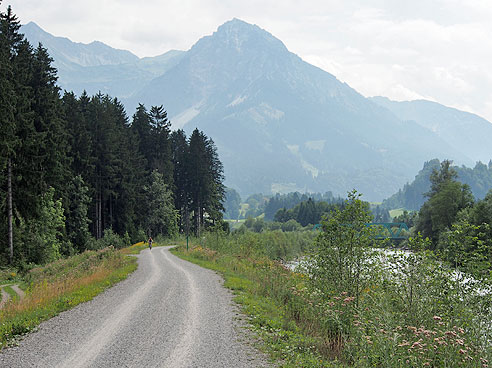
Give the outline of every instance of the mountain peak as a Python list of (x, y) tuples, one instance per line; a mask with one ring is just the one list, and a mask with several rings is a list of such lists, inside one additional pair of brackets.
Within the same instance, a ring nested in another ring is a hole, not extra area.
[(268, 32), (256, 25), (251, 24), (237, 18), (236, 17), (218, 27), (217, 31), (210, 36), (206, 36), (197, 42), (196, 46), (208, 45), (212, 42), (217, 48), (218, 44), (225, 48), (235, 49), (236, 51), (257, 50), (267, 50), (270, 52), (287, 51), (287, 49), (281, 41)]
[(43, 30), (39, 25), (32, 21), (30, 21), (30, 22), (22, 26), (22, 32), (26, 33), (35, 34), (45, 35), (49, 35), (49, 33)]
[(257, 31), (261, 31), (266, 32), (256, 25), (251, 24), (237, 18), (233, 18), (233, 19), (226, 22), (220, 26), (218, 28), (218, 32), (223, 31), (242, 31), (246, 32)]
[(33, 29), (37, 29), (42, 30), (41, 27), (38, 26), (35, 22), (31, 21), (29, 22), (23, 26), (26, 27)]

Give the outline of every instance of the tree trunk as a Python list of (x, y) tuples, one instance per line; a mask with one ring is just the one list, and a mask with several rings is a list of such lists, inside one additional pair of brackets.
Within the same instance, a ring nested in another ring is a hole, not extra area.
[(197, 235), (199, 237), (200, 237), (201, 223), (201, 208), (200, 201), (198, 201), (197, 212), (196, 217)]
[(98, 238), (98, 202), (97, 197), (98, 199), (98, 194), (96, 194), (95, 204), (94, 209), (95, 210), (94, 217), (93, 228), (94, 230), (93, 234), (96, 239)]
[(97, 214), (97, 237), (95, 238), (99, 239), (102, 238), (102, 196), (101, 191), (99, 191), (98, 195), (97, 204), (98, 202), (97, 209), (98, 213)]
[(8, 164), (8, 205), (7, 203), (8, 209), (8, 239), (10, 254), (9, 253), (10, 259), (10, 264), (14, 263), (13, 262), (13, 223), (12, 188), (12, 164), (11, 159), (9, 156), (7, 166)]
[(95, 232), (94, 235), (96, 239), (100, 239), (102, 236), (102, 232), (101, 228), (102, 220), (101, 218), (102, 214), (102, 210), (101, 195), (99, 185), (97, 187), (96, 194), (95, 213), (95, 217), (94, 228)]
[(110, 194), (109, 199), (109, 223), (110, 227), (114, 230), (113, 223), (113, 198), (112, 194)]

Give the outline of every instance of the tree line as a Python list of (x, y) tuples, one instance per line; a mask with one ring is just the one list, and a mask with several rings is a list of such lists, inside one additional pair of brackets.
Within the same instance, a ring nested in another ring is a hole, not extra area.
[[(434, 170), (439, 170), (441, 163), (437, 158), (424, 163), (423, 167), (416, 176), (413, 182), (405, 184), (403, 188), (387, 199), (383, 201), (383, 207), (391, 209), (400, 208), (405, 208), (408, 210), (418, 211), (427, 199), (425, 195), (430, 189), (431, 183), (429, 178)], [(481, 162), (477, 162), (473, 168), (469, 168), (464, 166), (453, 166), (453, 170), (456, 172), (458, 180), (464, 184), (468, 184), (476, 200), (480, 200), (484, 198), (492, 186), (492, 159), (487, 165)]]
[(2, 215), (0, 225), (0, 264), (13, 263), (22, 264), (47, 262), (62, 256), (102, 246), (104, 238), (124, 239), (126, 243), (143, 240), (150, 235), (172, 236), (179, 232), (191, 231), (199, 234), (208, 225), (222, 223), (222, 203), (225, 191), (223, 169), (213, 141), (196, 128), (188, 138), (183, 130), (172, 131), (164, 106), (153, 106), (149, 109), (140, 104), (130, 120), (121, 102), (116, 98), (101, 94), (89, 96), (84, 92), (79, 98), (71, 92), (62, 93), (57, 85), (57, 71), (52, 65), (53, 60), (41, 44), (34, 49), (19, 31), (20, 24), (10, 7), (0, 15), (0, 208)]
[(450, 160), (444, 160), (438, 167), (433, 169), (429, 175), (430, 188), (424, 195), (425, 201), (418, 212), (405, 212), (395, 220), (406, 222), (411, 229), (412, 236), (422, 237), (427, 239), (428, 248), (436, 252), (443, 259), (449, 262), (454, 266), (470, 273), (476, 277), (489, 277), (492, 264), (492, 189), (487, 193), (483, 199), (476, 200), (469, 185), (458, 182), (458, 173)]
[[(330, 203), (338, 202), (342, 204), (343, 200), (339, 197), (335, 198), (331, 192), (321, 193), (306, 193), (292, 192), (284, 194), (277, 193), (274, 195), (264, 195), (260, 193), (252, 194), (242, 203), (239, 193), (235, 190), (231, 188), (226, 188), (226, 198), (224, 203), (225, 211), (225, 218), (230, 219), (234, 219), (256, 217), (264, 213), (264, 218), (268, 221), (273, 221), (277, 212), (282, 209), (288, 210), (293, 208), (301, 203), (311, 199), (317, 202), (324, 201)], [(247, 211), (241, 212), (242, 204), (247, 204)]]
[(319, 224), (323, 216), (325, 216), (332, 212), (337, 208), (342, 208), (345, 202), (341, 201), (334, 201), (330, 202), (322, 201), (315, 201), (311, 198), (307, 198), (309, 199), (301, 202), (292, 208), (291, 209), (281, 208), (275, 214), (274, 221), (284, 223), (290, 220), (294, 220), (303, 226)]

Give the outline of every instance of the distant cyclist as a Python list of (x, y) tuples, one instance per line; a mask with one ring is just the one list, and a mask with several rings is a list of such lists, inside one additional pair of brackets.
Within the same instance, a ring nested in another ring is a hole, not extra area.
[(149, 248), (151, 251), (152, 247), (153, 240), (150, 236), (148, 240)]

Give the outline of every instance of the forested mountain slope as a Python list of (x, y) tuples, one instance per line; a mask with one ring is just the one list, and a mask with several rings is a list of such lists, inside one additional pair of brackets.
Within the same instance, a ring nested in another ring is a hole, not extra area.
[[(430, 175), (433, 170), (439, 170), (440, 162), (437, 158), (425, 163), (423, 167), (415, 177), (414, 181), (406, 184), (396, 193), (387, 199), (383, 201), (383, 207), (390, 209), (400, 208), (404, 208), (408, 210), (419, 210), (426, 199), (424, 195), (430, 190)], [(464, 166), (453, 166), (458, 175), (457, 181), (469, 185), (476, 200), (483, 199), (492, 187), (492, 161), (489, 161), (488, 166), (479, 161), (472, 169)]]
[[(484, 155), (476, 150), (463, 149), (459, 141), (449, 139), (421, 123), (401, 118), (387, 108), (366, 98), (334, 76), (306, 62), (288, 50), (282, 42), (266, 31), (256, 26), (234, 19), (219, 27), (216, 32), (199, 40), (191, 49), (185, 52), (170, 52), (158, 57), (127, 61), (133, 57), (114, 49), (114, 57), (104, 65), (82, 65), (80, 61), (75, 70), (66, 70), (55, 63), (60, 69), (60, 85), (78, 91), (85, 89), (92, 92), (96, 89), (120, 97), (130, 114), (140, 101), (148, 105), (164, 105), (174, 126), (190, 131), (198, 127), (213, 137), (225, 167), (226, 184), (236, 189), (243, 195), (260, 192), (267, 193), (298, 191), (321, 192), (331, 191), (336, 195), (345, 195), (347, 191), (356, 188), (369, 200), (381, 200), (400, 188), (413, 177), (423, 163), (433, 157), (453, 160), (458, 164), (471, 165)], [(470, 130), (483, 123), (472, 120), (466, 129)], [(487, 130), (481, 136), (492, 139)], [(45, 42), (55, 42), (45, 37)]]
[(244, 193), (295, 190), (316, 192), (329, 190), (341, 195), (355, 186), (369, 198), (380, 199), (403, 184), (410, 173), (414, 172), (429, 157), (450, 157), (460, 160), (467, 160), (433, 133), (413, 122), (402, 122), (386, 109), (371, 102), (332, 75), (307, 63), (289, 51), (281, 41), (258, 27), (235, 19), (221, 26), (213, 35), (202, 38), (185, 55), (176, 66), (141, 90), (135, 99), (149, 102), (166, 101), (173, 123), (190, 130), (196, 125), (214, 137), (225, 166), (226, 183)]

